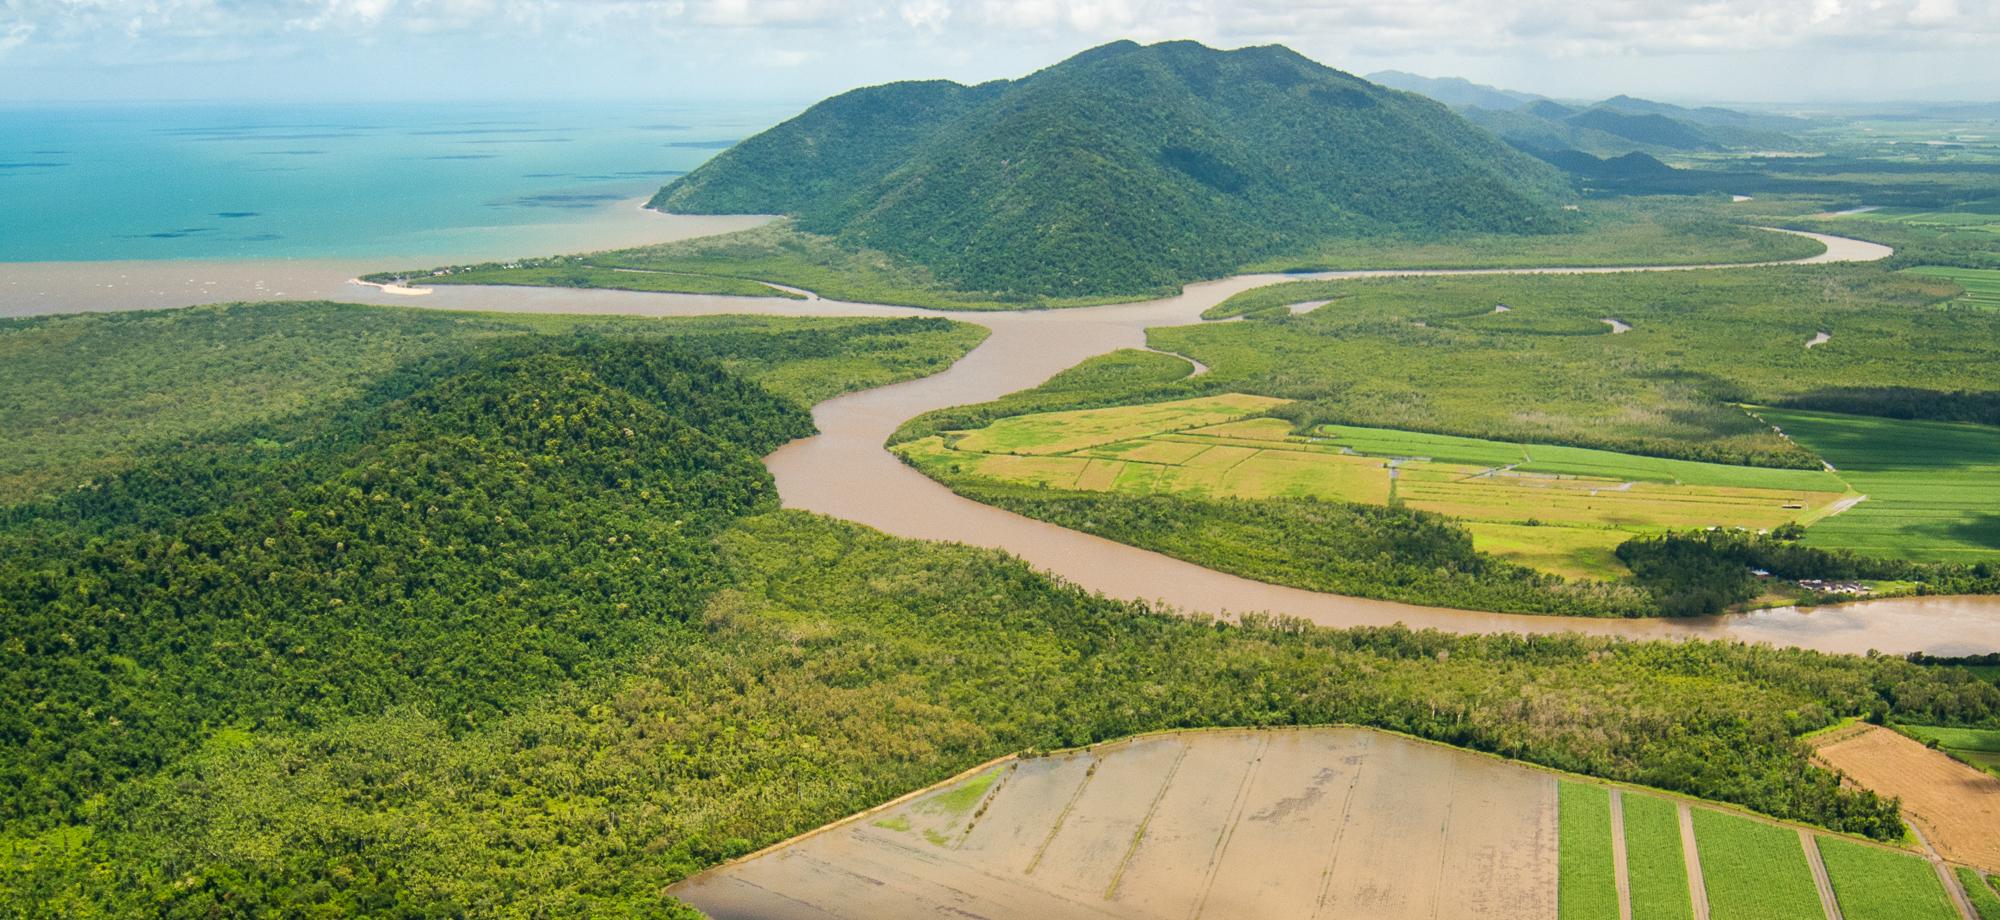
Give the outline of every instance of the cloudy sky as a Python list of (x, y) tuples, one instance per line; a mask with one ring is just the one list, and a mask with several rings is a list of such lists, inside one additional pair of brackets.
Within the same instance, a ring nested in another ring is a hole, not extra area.
[(855, 85), (936, 75), (966, 81), (1015, 76), (1106, 40), (1192, 38), (1223, 47), (1282, 42), (1330, 65), (1360, 73), (1386, 68), (1450, 75), (1561, 97), (1594, 97), (1623, 92), (1676, 100), (1817, 102), (1921, 98), (2000, 100), (2000, 0), (1060, 0), (0, 0), (0, 101), (23, 102), (81, 99), (480, 99), (536, 97), (815, 99)]

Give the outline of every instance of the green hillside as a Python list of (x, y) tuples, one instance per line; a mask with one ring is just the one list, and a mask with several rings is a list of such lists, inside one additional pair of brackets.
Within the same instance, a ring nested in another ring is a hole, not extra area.
[(1089, 51), (1022, 79), (967, 87), (935, 82), (893, 84), (845, 93), (737, 146), (660, 191), (650, 206), (680, 213), (779, 212), (797, 217), (798, 229), (912, 260), (958, 289), (1057, 297), (1165, 292), (1191, 280), (1224, 274), (1251, 260), (1335, 239), (1391, 234), (1422, 237), (1461, 232), (1540, 233), (1565, 229), (1564, 185), (1555, 171), (1473, 127), (1441, 105), (1330, 69), (1277, 45), (1222, 52), (1187, 41), (1144, 46), (1121, 41)]

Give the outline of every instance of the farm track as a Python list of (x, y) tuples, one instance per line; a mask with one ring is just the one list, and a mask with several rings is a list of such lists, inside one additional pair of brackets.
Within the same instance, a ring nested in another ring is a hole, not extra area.
[[(1638, 620), (1515, 615), (1431, 607), (1326, 594), (1258, 582), (1021, 516), (961, 497), (903, 463), (883, 446), (901, 423), (925, 411), (991, 400), (1027, 388), (1092, 357), (1118, 349), (1145, 349), (1147, 328), (1198, 323), (1203, 311), (1242, 291), (1290, 280), (1505, 274), (1600, 274), (1639, 271), (1689, 271), (1750, 266), (1678, 266), (1325, 272), (1306, 275), (1249, 275), (1190, 285), (1178, 296), (1146, 302), (1044, 311), (948, 312), (817, 299), (808, 301), (596, 290), (500, 287), (442, 287), (419, 301), (426, 308), (675, 316), (755, 313), (802, 316), (942, 316), (987, 327), (990, 337), (951, 367), (933, 376), (837, 397), (812, 409), (820, 435), (789, 443), (766, 458), (784, 505), (857, 522), (900, 537), (955, 542), (1004, 550), (1051, 574), (1106, 596), (1159, 603), (1176, 610), (1228, 615), (1259, 610), (1286, 614), (1331, 627), (1404, 625), (1466, 633), (1581, 633), (1645, 639), (1703, 638), (1732, 639), (1847, 653), (1863, 652), (1960, 654), (2000, 649), (2000, 598), (1917, 598), (1885, 600), (1807, 610), (1786, 608), (1713, 618)], [(1806, 233), (1828, 249), (1799, 263), (1878, 260), (1892, 254), (1887, 246)], [(409, 305), (411, 300), (384, 296), (375, 299)]]

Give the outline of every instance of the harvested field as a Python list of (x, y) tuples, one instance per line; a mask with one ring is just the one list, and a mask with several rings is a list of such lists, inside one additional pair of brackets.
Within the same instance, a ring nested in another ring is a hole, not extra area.
[(1858, 784), (1883, 795), (1901, 798), (1905, 814), (1945, 860), (2000, 872), (2000, 808), (2000, 779), (1954, 760), (1894, 731), (1864, 724), (1849, 731), (1824, 736), (1816, 741), (1817, 756)]
[(1016, 761), (990, 769), (990, 785), (975, 797), (949, 787), (685, 881), (672, 892), (719, 920), (936, 916), (1182, 918), (1194, 917), (1541, 918), (1556, 917), (1556, 781), (1553, 776), (1482, 756), (1358, 728), (1262, 732), (1210, 732), (1148, 737), (1067, 754)]

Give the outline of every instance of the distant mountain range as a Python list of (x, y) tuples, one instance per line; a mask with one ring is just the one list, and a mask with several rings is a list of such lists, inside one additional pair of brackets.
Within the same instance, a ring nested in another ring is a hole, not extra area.
[(1526, 104), (1545, 99), (1541, 96), (1479, 84), (1457, 77), (1432, 78), (1397, 70), (1384, 70), (1366, 75), (1365, 79), (1387, 87), (1418, 93), (1455, 108), (1473, 107), (1504, 111), (1516, 110)]
[(1546, 232), (1567, 226), (1568, 185), (1558, 171), (1481, 131), (1443, 105), (1326, 67), (1278, 45), (1221, 52), (1192, 42), (1116, 42), (1084, 53), (1018, 80), (967, 86), (941, 81), (896, 83), (846, 92), (743, 142), (662, 189), (648, 206), (679, 213), (777, 213), (795, 216), (797, 229), (913, 260), (959, 290), (1056, 297), (1154, 293), (1229, 272), (1248, 261), (1343, 237), (1386, 234), (1425, 236), (1454, 232)]
[(1543, 156), (1565, 150), (1578, 150), (1606, 158), (1639, 151), (1659, 155), (1690, 152), (1763, 149), (1796, 150), (1806, 146), (1792, 133), (1808, 125), (1804, 120), (1714, 107), (1691, 108), (1621, 95), (1590, 104), (1571, 106), (1537, 95), (1477, 84), (1458, 78), (1429, 78), (1397, 71), (1384, 71), (1369, 75), (1369, 79), (1387, 86), (1421, 94), (1454, 107), (1467, 119), (1521, 148)]

